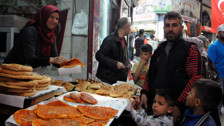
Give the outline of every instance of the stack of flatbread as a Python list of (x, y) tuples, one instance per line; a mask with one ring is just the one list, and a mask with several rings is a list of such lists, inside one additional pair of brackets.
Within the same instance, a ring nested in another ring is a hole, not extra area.
[(37, 79), (33, 79), (38, 82), (38, 85), (36, 86), (36, 90), (44, 90), (48, 89), (51, 82), (51, 78), (46, 76), (39, 75), (35, 75), (40, 77)]
[[(42, 85), (39, 87), (38, 88), (39, 82), (44, 84), (48, 82), (46, 81), (42, 81), (42, 80), (47, 78), (49, 82), (50, 82), (49, 78), (39, 75), (34, 75), (32, 67), (18, 64), (2, 64), (0, 67), (0, 92), (3, 93), (15, 95), (24, 96), (31, 96), (36, 94), (36, 89), (42, 89), (43, 85)], [(43, 86), (46, 87), (46, 85)]]
[(128, 99), (132, 97), (133, 96), (136, 89), (137, 88), (133, 85), (128, 83), (124, 83), (113, 86), (108, 84), (105, 84), (95, 81), (92, 80), (76, 79), (76, 82), (80, 83), (76, 85), (75, 90), (77, 91), (90, 93), (95, 94), (107, 96), (118, 98), (124, 98)]

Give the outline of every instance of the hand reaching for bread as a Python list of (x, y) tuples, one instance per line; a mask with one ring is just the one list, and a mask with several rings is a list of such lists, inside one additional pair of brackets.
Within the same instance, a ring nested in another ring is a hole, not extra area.
[(51, 57), (49, 63), (52, 64), (59, 64), (59, 65), (63, 63), (67, 62), (67, 59), (61, 56), (57, 56), (59, 57)]

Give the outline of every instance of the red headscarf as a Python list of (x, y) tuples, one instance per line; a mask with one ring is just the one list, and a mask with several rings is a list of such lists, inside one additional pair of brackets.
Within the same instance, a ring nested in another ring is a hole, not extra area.
[(59, 9), (56, 7), (52, 5), (47, 5), (43, 7), (35, 14), (35, 15), (34, 19), (33, 19), (28, 22), (27, 23), (25, 27), (27, 26), (31, 26), (32, 25), (36, 26), (38, 34), (41, 38), (40, 38), (42, 42), (42, 52), (41, 52), (43, 56), (50, 57), (51, 49), (51, 45), (54, 43), (55, 39), (55, 34), (56, 26), (54, 29), (50, 29), (48, 28), (46, 23), (48, 19), (53, 12), (57, 12), (60, 13)]

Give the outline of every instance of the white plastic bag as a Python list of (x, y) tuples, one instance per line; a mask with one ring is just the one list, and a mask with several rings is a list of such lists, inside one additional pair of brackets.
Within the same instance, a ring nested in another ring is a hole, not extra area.
[(88, 17), (85, 11), (84, 13), (84, 10), (81, 10), (81, 12), (76, 14), (73, 21), (72, 32), (72, 34), (79, 35), (87, 35), (88, 33)]

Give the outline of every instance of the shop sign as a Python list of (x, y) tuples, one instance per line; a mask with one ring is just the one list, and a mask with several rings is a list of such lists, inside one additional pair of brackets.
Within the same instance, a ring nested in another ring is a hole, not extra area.
[(197, 19), (192, 18), (187, 16), (181, 15), (183, 21), (192, 22), (197, 22)]
[(171, 0), (154, 0), (154, 5), (153, 9), (154, 7), (154, 12), (157, 13), (166, 13), (170, 11), (171, 11)]
[[(172, 11), (174, 11), (178, 12), (185, 17), (187, 17), (195, 19), (200, 19), (200, 5), (201, 5), (199, 1), (195, 0), (172, 0)], [(191, 20), (190, 18), (189, 20)]]
[(133, 9), (133, 19), (134, 23), (136, 21), (146, 21), (155, 20), (155, 13), (153, 11), (153, 1), (151, 0), (139, 0), (138, 2), (138, 6)]
[(148, 13), (150, 14), (146, 14), (134, 15), (133, 18), (134, 22), (139, 21), (146, 21), (155, 20), (155, 13)]

